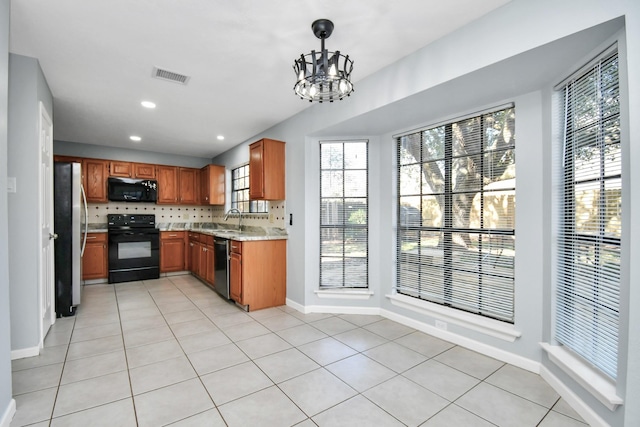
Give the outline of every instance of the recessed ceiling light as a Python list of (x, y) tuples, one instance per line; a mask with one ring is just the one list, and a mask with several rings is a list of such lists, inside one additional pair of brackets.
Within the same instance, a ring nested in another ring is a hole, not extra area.
[(137, 142), (141, 141), (141, 137), (133, 135), (131, 137), (130, 135), (130, 140), (135, 141), (133, 142)]
[(156, 108), (156, 104), (150, 101), (143, 101), (142, 100), (141, 105), (146, 108), (152, 109)]
[(217, 139), (221, 141), (224, 140), (224, 136), (223, 135), (219, 135), (218, 134)]

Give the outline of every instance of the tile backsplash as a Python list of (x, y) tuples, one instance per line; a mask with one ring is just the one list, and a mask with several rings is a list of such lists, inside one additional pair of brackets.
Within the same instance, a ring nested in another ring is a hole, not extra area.
[[(107, 214), (155, 214), (157, 223), (207, 223), (224, 223), (225, 210), (223, 206), (160, 205), (152, 203), (111, 202), (107, 203), (88, 203), (88, 224), (107, 224)], [(259, 214), (243, 214), (243, 225), (252, 226), (285, 228), (285, 201), (270, 201), (269, 206), (269, 213)], [(232, 214), (227, 222), (233, 224), (237, 223), (237, 214)]]

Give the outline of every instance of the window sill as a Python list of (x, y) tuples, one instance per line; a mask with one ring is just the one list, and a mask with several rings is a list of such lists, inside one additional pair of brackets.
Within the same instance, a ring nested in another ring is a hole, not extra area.
[(423, 314), (491, 336), (507, 341), (513, 342), (521, 336), (521, 332), (516, 330), (514, 326), (503, 322), (481, 317), (481, 316), (469, 313), (403, 295), (397, 294), (385, 295), (390, 301), (394, 305), (414, 311)]
[(370, 299), (374, 293), (368, 289), (364, 290), (344, 289), (330, 289), (326, 290), (315, 290), (314, 292), (319, 298), (342, 299), (353, 299), (361, 300)]
[(559, 345), (551, 345), (548, 343), (543, 342), (539, 344), (547, 354), (550, 360), (559, 367), (608, 408), (613, 411), (619, 406), (623, 404), (624, 400), (617, 395), (615, 384), (610, 380), (599, 373), (581, 359), (577, 357)]

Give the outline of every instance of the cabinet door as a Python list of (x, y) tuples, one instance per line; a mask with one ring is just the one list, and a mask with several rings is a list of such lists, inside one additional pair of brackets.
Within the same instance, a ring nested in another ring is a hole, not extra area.
[(249, 175), (250, 183), (250, 199), (255, 200), (285, 200), (285, 143), (281, 141), (273, 140), (265, 138), (250, 145), (250, 160), (249, 167), (250, 171)]
[(262, 199), (264, 196), (264, 162), (263, 164), (264, 145), (262, 140), (250, 145), (249, 177), (250, 181), (249, 195), (252, 200)]
[(133, 163), (133, 174), (135, 178), (142, 179), (156, 179), (156, 166), (152, 164)]
[(215, 255), (215, 251), (213, 245), (207, 245), (206, 260), (206, 271), (205, 280), (212, 285), (214, 284), (215, 274), (215, 261), (214, 257)]
[(108, 161), (96, 159), (83, 159), (82, 168), (83, 180), (86, 196), (88, 202), (107, 202), (107, 187)]
[(179, 168), (179, 199), (180, 203), (187, 204), (196, 204), (196, 170), (191, 168)]
[(191, 266), (190, 270), (194, 275), (199, 276), (200, 274), (200, 257), (201, 247), (198, 241), (191, 241), (190, 244), (190, 248), (191, 254), (190, 256)]
[(225, 179), (226, 171), (224, 166), (216, 165), (208, 165), (201, 169), (201, 204), (208, 205), (224, 205), (225, 201)]
[(230, 258), (230, 298), (240, 304), (245, 304), (243, 303), (242, 286), (242, 255), (235, 253), (231, 253)]
[(106, 237), (106, 233), (90, 233), (87, 237), (87, 242), (82, 260), (82, 280), (88, 280), (106, 278), (108, 277), (107, 255), (108, 256)]
[(157, 166), (156, 170), (158, 183), (158, 190), (157, 203), (160, 204), (164, 203), (167, 204), (174, 204), (178, 202), (178, 198), (177, 194), (178, 188), (177, 186), (178, 182), (178, 168), (171, 166)]
[(161, 233), (160, 242), (160, 273), (165, 272), (180, 271), (184, 270), (185, 249), (183, 233), (172, 233), (169, 232), (165, 233)]
[(132, 163), (128, 162), (116, 161), (111, 161), (109, 167), (109, 175), (117, 177), (125, 177), (129, 178), (132, 177), (132, 171), (133, 173)]
[(206, 278), (207, 272), (207, 246), (204, 244), (200, 243), (199, 248), (200, 246), (199, 259), (199, 269), (198, 267), (199, 273), (199, 277), (204, 278)]

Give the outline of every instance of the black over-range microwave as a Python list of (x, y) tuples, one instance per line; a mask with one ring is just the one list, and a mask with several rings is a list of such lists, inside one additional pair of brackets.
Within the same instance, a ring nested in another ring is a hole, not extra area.
[(157, 181), (153, 180), (137, 179), (126, 178), (108, 177), (108, 200), (113, 201), (142, 202), (156, 202), (157, 198)]

